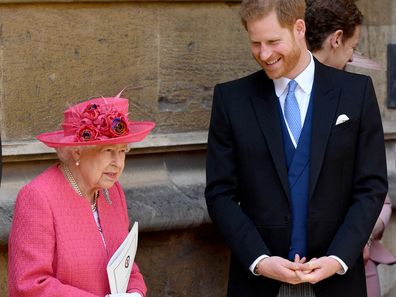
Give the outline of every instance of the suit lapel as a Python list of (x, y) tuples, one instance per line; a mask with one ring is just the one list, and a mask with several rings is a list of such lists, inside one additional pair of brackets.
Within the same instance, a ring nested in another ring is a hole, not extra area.
[(263, 92), (258, 96), (252, 96), (251, 99), (259, 126), (266, 140), (278, 174), (287, 197), (290, 198), (287, 176), (286, 162), (284, 154), (284, 150), (278, 108), (278, 99), (275, 94), (273, 83), (270, 79), (266, 79), (263, 84), (261, 89)]
[[(314, 190), (319, 176), (325, 153), (331, 129), (334, 124), (334, 120), (340, 96), (340, 89), (334, 82), (327, 68), (315, 60), (315, 72), (313, 88), (313, 107), (312, 130), (311, 153), (310, 186), (310, 198)], [(287, 197), (290, 199), (290, 193), (288, 181), (282, 134), (278, 109), (278, 99), (275, 94), (273, 82), (264, 76), (260, 90), (257, 96), (250, 96), (260, 128), (266, 140), (278, 174)]]
[(310, 196), (311, 197), (315, 188), (319, 176), (325, 153), (331, 129), (334, 124), (334, 119), (340, 96), (340, 88), (332, 82), (334, 81), (326, 68), (315, 60), (315, 72), (313, 88), (313, 113), (312, 132), (311, 157)]

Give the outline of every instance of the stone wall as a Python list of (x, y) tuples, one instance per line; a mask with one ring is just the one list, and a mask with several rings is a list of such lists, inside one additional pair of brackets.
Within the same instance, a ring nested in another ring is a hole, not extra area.
[(4, 141), (31, 140), (37, 133), (58, 127), (66, 104), (73, 103), (92, 96), (111, 96), (126, 88), (124, 95), (130, 99), (132, 118), (155, 120), (158, 124), (157, 133), (181, 132), (207, 130), (213, 85), (218, 82), (241, 76), (257, 68), (251, 59), (237, 15), (237, 5), (221, 3), (185, 3), (106, 3), (84, 4), (79, 3), (4, 5), (0, 7), (1, 32), (0, 39), (0, 90), (2, 137)]
[[(33, 139), (40, 132), (58, 129), (66, 106), (93, 96), (111, 96), (126, 88), (123, 95), (130, 99), (130, 118), (138, 120), (155, 120), (158, 125), (153, 134), (143, 142), (136, 145), (128, 157), (125, 172), (122, 178), (131, 219), (140, 221), (142, 229), (137, 259), (149, 286), (149, 296), (190, 296), (224, 296), (229, 253), (210, 223), (203, 198), (205, 141), (210, 114), (213, 87), (216, 83), (240, 77), (258, 69), (251, 56), (245, 32), (239, 21), (238, 14), (239, 3), (231, 1), (105, 1), (21, 0), (0, 0), (0, 123), (4, 157), (3, 181), (0, 191), (0, 296), (6, 296), (7, 239), (15, 196), (20, 187), (55, 161), (54, 153)], [(349, 70), (371, 75), (375, 85), (385, 130), (391, 196), (396, 206), (396, 176), (393, 146), (396, 140), (396, 110), (387, 109), (387, 44), (396, 42), (396, 3), (392, 0), (357, 0), (366, 18), (359, 50), (385, 67), (380, 71), (367, 71), (355, 68)], [(380, 267), (383, 292), (388, 297), (396, 296), (395, 288), (396, 272), (394, 267)], [(394, 217), (383, 238), (385, 243), (396, 255), (396, 242), (393, 237), (396, 222)]]
[(387, 109), (387, 101), (388, 97), (387, 86), (387, 73), (388, 60), (387, 57), (387, 48), (388, 44), (396, 44), (396, 3), (392, 0), (384, 0), (373, 2), (369, 0), (358, 0), (357, 3), (364, 16), (364, 23), (361, 40), (359, 46), (359, 51), (372, 58), (383, 66), (383, 70), (379, 71), (359, 71), (359, 69), (353, 69), (357, 72), (362, 72), (371, 76), (372, 77), (376, 88), (376, 92), (380, 103), (380, 106), (384, 121), (393, 124), (392, 131), (396, 131), (396, 109)]

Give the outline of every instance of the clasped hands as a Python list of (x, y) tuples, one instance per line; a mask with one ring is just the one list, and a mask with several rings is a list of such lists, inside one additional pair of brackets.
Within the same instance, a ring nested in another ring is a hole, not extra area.
[(287, 283), (292, 284), (309, 283), (314, 284), (333, 275), (342, 269), (341, 264), (333, 258), (329, 257), (314, 258), (308, 261), (307, 262), (305, 257), (301, 258), (297, 254), (293, 262), (287, 259), (276, 256), (268, 257), (261, 260), (257, 265), (256, 272), (263, 276), (281, 281)]

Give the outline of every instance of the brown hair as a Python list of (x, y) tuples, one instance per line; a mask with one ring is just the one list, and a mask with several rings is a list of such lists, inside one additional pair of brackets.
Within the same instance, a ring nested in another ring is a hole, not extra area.
[(311, 51), (320, 50), (324, 41), (330, 34), (338, 30), (343, 30), (343, 41), (353, 36), (356, 27), (362, 24), (363, 20), (363, 16), (356, 5), (354, 0), (307, 0), (307, 7), (305, 16), (306, 28), (306, 36), (308, 47)]
[(254, 21), (266, 16), (273, 11), (275, 11), (280, 24), (283, 27), (291, 28), (294, 24), (297, 19), (304, 19), (305, 9), (306, 4), (304, 0), (242, 0), (241, 6), (239, 14), (241, 18), (243, 24), (245, 28), (248, 21)]

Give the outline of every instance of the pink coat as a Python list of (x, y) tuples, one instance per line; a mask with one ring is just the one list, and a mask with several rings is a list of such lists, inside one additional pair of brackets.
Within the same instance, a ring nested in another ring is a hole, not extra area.
[[(20, 190), (16, 202), (13, 221), (9, 239), (9, 262), (8, 281), (10, 297), (54, 297), (58, 296), (67, 297), (103, 297), (110, 292), (106, 270), (107, 263), (128, 233), (129, 222), (124, 194), (119, 182), (109, 189), (109, 194), (112, 201), (111, 206), (106, 202), (102, 192), (98, 199), (98, 212), (107, 248), (104, 245), (93, 216), (89, 202), (77, 194), (72, 188), (56, 165), (53, 165)], [(128, 292), (138, 292), (144, 297), (146, 293), (146, 286), (138, 267), (134, 264), (128, 287)]]

